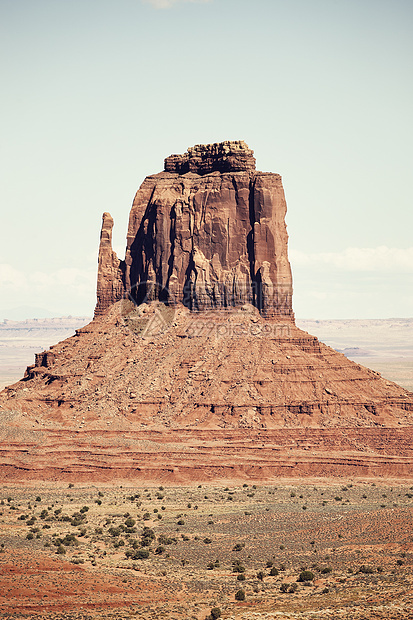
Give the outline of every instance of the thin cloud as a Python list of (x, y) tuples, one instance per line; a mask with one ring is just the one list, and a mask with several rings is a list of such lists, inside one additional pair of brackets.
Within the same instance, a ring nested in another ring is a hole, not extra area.
[(319, 253), (307, 253), (297, 250), (290, 250), (290, 256), (293, 266), (302, 267), (328, 267), (343, 271), (392, 272), (396, 272), (413, 273), (413, 247), (404, 249), (394, 248), (389, 248), (386, 246), (381, 246), (374, 248), (347, 248), (341, 252)]
[(206, 3), (212, 0), (142, 0), (143, 3), (151, 5), (154, 9), (167, 9), (179, 3), (196, 3), (201, 4)]

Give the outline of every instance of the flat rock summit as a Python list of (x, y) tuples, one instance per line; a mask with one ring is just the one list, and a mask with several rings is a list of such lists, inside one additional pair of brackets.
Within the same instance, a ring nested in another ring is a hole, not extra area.
[(163, 172), (146, 177), (136, 194), (130, 213), (125, 260), (118, 259), (112, 248), (113, 218), (104, 213), (100, 242), (95, 319), (71, 337), (36, 356), (35, 364), (27, 368), (24, 379), (0, 392), (0, 469), (3, 481), (144, 481), (185, 482), (220, 479), (270, 479), (276, 476), (381, 476), (410, 477), (413, 473), (413, 393), (350, 360), (295, 326), (292, 302), (292, 280), (285, 222), (286, 204), (280, 175), (256, 171), (253, 153), (242, 140), (190, 147), (185, 154), (166, 157)]

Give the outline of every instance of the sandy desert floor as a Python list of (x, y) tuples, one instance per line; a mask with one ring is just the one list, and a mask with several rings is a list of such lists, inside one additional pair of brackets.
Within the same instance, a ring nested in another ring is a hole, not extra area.
[[(169, 487), (79, 486), (23, 488), (15, 486), (1, 487), (0, 495), (0, 618), (75, 619), (129, 618), (180, 620), (203, 620), (219, 613), (227, 620), (340, 619), (352, 620), (413, 618), (413, 485), (407, 481), (338, 480), (305, 482), (280, 480), (265, 486), (241, 483), (237, 485)], [(244, 591), (245, 600), (236, 600), (237, 591)]]

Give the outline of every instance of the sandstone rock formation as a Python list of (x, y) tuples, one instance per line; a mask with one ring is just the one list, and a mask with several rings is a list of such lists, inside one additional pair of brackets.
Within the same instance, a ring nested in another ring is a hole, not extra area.
[(286, 206), (281, 178), (278, 174), (256, 172), (253, 152), (242, 142), (226, 142), (218, 144), (194, 146), (185, 155), (173, 155), (165, 159), (165, 172), (147, 177), (136, 194), (130, 214), (125, 262), (118, 262), (109, 245), (111, 219), (107, 213), (103, 224), (99, 263), (97, 316), (120, 298), (121, 281), (124, 289), (138, 304), (145, 300), (158, 299), (171, 304), (182, 303), (192, 310), (199, 310), (236, 307), (249, 302), (258, 308), (264, 316), (292, 317), (292, 280), (287, 251), (288, 236), (285, 225)]
[(112, 217), (104, 214), (99, 256), (98, 295), (95, 320), (71, 337), (36, 357), (35, 365), (28, 367), (25, 378), (0, 393), (0, 470), (4, 480), (47, 478), (72, 480), (151, 479), (177, 482), (219, 478), (270, 478), (274, 476), (373, 475), (409, 476), (413, 475), (413, 393), (348, 359), (295, 326), (291, 302), (292, 288), (284, 217), (286, 208), (280, 175), (255, 171), (252, 153), (242, 141), (190, 148), (186, 154), (167, 158), (164, 172), (146, 178), (136, 195), (130, 215), (125, 262), (118, 259), (111, 248)]
[(102, 225), (99, 250), (98, 265), (97, 292), (97, 301), (95, 311), (95, 315), (100, 315), (113, 303), (121, 299), (124, 295), (123, 274), (123, 270), (124, 263), (117, 258), (116, 254), (112, 249), (112, 231), (114, 223), (110, 213), (104, 212), (102, 219)]

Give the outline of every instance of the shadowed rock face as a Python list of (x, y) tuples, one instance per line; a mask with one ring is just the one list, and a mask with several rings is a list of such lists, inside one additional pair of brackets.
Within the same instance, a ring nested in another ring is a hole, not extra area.
[(285, 224), (286, 205), (281, 177), (277, 174), (256, 171), (253, 153), (244, 142), (224, 142), (218, 144), (194, 146), (183, 155), (172, 155), (165, 160), (165, 171), (146, 178), (135, 196), (129, 220), (125, 261), (118, 261), (108, 244), (107, 235), (102, 235), (99, 258), (97, 315), (101, 314), (112, 304), (120, 299), (121, 287), (139, 303), (145, 300), (159, 299), (171, 303), (182, 303), (193, 311), (234, 307), (250, 303), (257, 307), (264, 316), (278, 316), (293, 319), (292, 304), (292, 277), (287, 251), (288, 237)]

